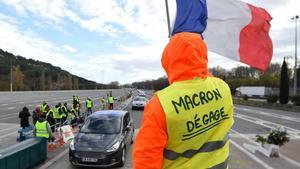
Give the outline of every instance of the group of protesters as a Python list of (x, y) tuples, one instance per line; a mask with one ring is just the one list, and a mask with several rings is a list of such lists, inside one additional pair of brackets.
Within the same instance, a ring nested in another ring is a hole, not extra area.
[[(73, 103), (69, 106), (67, 102), (63, 103), (60, 102), (51, 108), (45, 101), (40, 105), (36, 106), (36, 107), (32, 113), (32, 121), (33, 125), (30, 125), (29, 118), (31, 115), (27, 107), (23, 107), (22, 111), (19, 112), (21, 131), (34, 130), (34, 135), (38, 137), (42, 137), (48, 139), (49, 141), (53, 141), (55, 137), (53, 134), (56, 130), (58, 128), (66, 125), (70, 125), (74, 128), (79, 124), (84, 122), (85, 118), (92, 114), (94, 105), (92, 99), (88, 96), (85, 102), (86, 107), (86, 111), (82, 112), (80, 111), (81, 105), (79, 96), (73, 96)], [(112, 92), (109, 93), (111, 94), (107, 94), (107, 98), (103, 97), (100, 100), (100, 110), (104, 110), (108, 109), (112, 111), (115, 98), (112, 96)], [(24, 132), (20, 132), (20, 138), (22, 137)], [(25, 140), (23, 139), (19, 139), (20, 141)]]

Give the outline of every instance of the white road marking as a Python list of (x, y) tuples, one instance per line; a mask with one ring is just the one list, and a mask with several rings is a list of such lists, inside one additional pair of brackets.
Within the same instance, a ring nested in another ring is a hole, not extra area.
[(272, 167), (260, 159), (255, 156), (249, 152), (244, 148), (237, 144), (235, 141), (231, 140), (230, 140), (232, 145), (234, 146), (244, 153), (255, 161), (259, 164), (263, 166), (264, 168), (269, 169), (273, 169)]
[(6, 106), (10, 104), (5, 103), (3, 104), (2, 105), (2, 106)]
[[(10, 119), (13, 118), (17, 118), (17, 116), (13, 115), (10, 116), (2, 118), (0, 118), (0, 120)], [(16, 114), (17, 114), (17, 113), (16, 112)]]
[(12, 110), (16, 108), (17, 107), (9, 107), (6, 109), (11, 110)]
[(293, 137), (299, 138), (300, 130), (299, 130), (289, 127), (276, 123), (275, 123), (268, 121), (263, 120), (249, 116), (245, 115), (237, 114), (237, 112), (234, 116), (237, 118), (243, 119), (243, 120), (251, 122), (268, 128), (272, 129), (276, 127), (276, 126), (280, 126), (286, 129), (287, 129), (287, 130), (289, 134), (295, 136)]
[[(245, 135), (236, 131), (232, 129), (231, 128), (231, 132), (232, 132), (242, 137), (243, 138), (244, 138), (248, 141), (255, 145), (260, 145), (260, 144), (252, 140)], [(300, 163), (298, 163), (298, 162), (291, 159), (282, 154), (280, 154), (280, 158), (281, 157), (285, 160), (296, 166), (300, 168)], [(247, 151), (246, 148), (245, 150)]]
[(13, 132), (12, 132), (8, 134), (0, 136), (0, 140), (1, 139), (14, 134), (17, 134), (17, 131)]
[(1, 129), (0, 132), (1, 132), (12, 129), (17, 129), (19, 127), (15, 126), (13, 127), (8, 128), (4, 129)]
[(277, 118), (291, 121), (300, 123), (300, 118), (293, 117), (280, 115), (272, 113), (268, 113), (263, 111), (254, 111), (249, 109), (243, 108), (235, 107), (235, 109), (245, 111), (252, 113), (253, 113), (266, 116), (273, 117)]
[(4, 117), (15, 115), (14, 116), (19, 113), (10, 113), (5, 115), (0, 116), (0, 120), (3, 116)]

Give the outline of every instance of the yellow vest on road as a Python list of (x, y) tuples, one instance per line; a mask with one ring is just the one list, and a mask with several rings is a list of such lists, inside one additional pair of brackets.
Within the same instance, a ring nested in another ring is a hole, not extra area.
[(108, 100), (109, 105), (110, 104), (115, 102), (114, 101), (113, 97), (109, 97)]
[(229, 143), (227, 135), (234, 122), (233, 117), (233, 105), (230, 90), (227, 84), (218, 78), (208, 77), (205, 79), (198, 79), (179, 82), (175, 82), (167, 88), (157, 93), (157, 95), (164, 110), (166, 117), (168, 137), (167, 145), (164, 151), (163, 169), (199, 169), (216, 168), (224, 169), (228, 168), (229, 147)]
[(41, 122), (37, 121), (35, 125), (36, 129), (36, 136), (39, 137), (43, 137), (48, 139), (49, 137), (49, 133), (47, 127), (47, 121)]

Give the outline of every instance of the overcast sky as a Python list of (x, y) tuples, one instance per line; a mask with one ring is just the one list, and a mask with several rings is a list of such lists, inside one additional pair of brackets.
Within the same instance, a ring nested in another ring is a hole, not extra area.
[[(167, 27), (164, 2), (163, 0), (0, 0), (0, 48), (9, 52), (29, 58), (51, 63), (75, 74), (94, 81), (107, 83), (113, 81), (118, 81), (122, 84), (137, 81), (149, 79), (155, 79), (161, 76), (165, 75), (160, 63), (161, 54), (168, 41), (167, 32)], [(283, 56), (294, 56), (294, 22), (290, 19), (296, 14), (300, 14), (300, 0), (243, 0), (254, 5), (266, 8), (273, 17), (271, 31), (271, 35), (274, 45), (274, 54), (272, 62), (282, 62)], [(229, 69), (240, 64), (209, 52), (209, 67), (218, 66)], [(287, 62), (294, 63), (291, 57)]]

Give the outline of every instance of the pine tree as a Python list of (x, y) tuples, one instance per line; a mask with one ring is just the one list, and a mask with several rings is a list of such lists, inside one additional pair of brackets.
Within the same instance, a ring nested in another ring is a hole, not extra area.
[(285, 61), (285, 59), (284, 59), (281, 70), (280, 85), (280, 103), (283, 104), (287, 104), (289, 100), (289, 83), (288, 70), (287, 65)]

